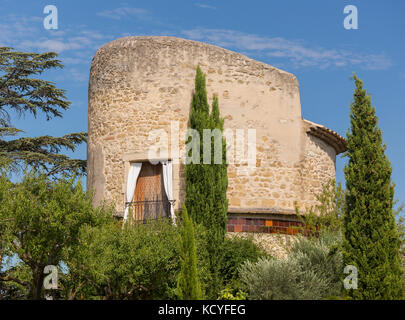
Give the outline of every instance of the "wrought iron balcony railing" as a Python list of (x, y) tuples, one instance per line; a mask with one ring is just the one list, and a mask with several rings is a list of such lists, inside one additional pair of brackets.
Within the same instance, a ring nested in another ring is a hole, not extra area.
[(128, 214), (128, 219), (135, 221), (144, 221), (170, 217), (170, 209), (173, 202), (174, 204), (174, 200), (170, 201), (166, 200), (150, 200), (148, 201), (138, 201), (126, 203), (129, 209)]

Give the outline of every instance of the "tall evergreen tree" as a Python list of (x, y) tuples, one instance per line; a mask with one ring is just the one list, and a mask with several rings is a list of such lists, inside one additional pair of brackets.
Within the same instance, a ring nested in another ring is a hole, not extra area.
[[(200, 139), (193, 138), (191, 142), (187, 142), (195, 146), (189, 151), (200, 150), (199, 163), (191, 163), (187, 164), (185, 169), (186, 177), (186, 196), (185, 203), (188, 211), (193, 221), (204, 226), (207, 232), (207, 248), (210, 258), (209, 265), (211, 276), (211, 280), (206, 293), (209, 298), (215, 298), (220, 285), (219, 269), (219, 265), (221, 250), (225, 235), (228, 204), (226, 194), (228, 183), (226, 157), (226, 144), (222, 134), (224, 120), (220, 118), (218, 100), (216, 96), (213, 97), (212, 113), (207, 100), (205, 77), (199, 66), (197, 69), (195, 83), (195, 90), (192, 101), (190, 116), (190, 128), (194, 129), (198, 132)], [(213, 134), (209, 141), (211, 151), (209, 155), (210, 159), (210, 163), (204, 163), (204, 129), (215, 130), (221, 134)], [(215, 148), (215, 144), (222, 146), (221, 150)], [(216, 163), (219, 157), (221, 163)], [(220, 152), (219, 156), (215, 154)], [(191, 157), (191, 153), (187, 156)]]
[(179, 299), (184, 300), (198, 300), (202, 298), (200, 283), (198, 278), (197, 263), (196, 246), (194, 234), (194, 228), (192, 219), (188, 216), (187, 208), (183, 204), (182, 217), (180, 248), (180, 264), (181, 268), (178, 280), (177, 290)]
[[(191, 148), (189, 155), (190, 159), (193, 150), (199, 150), (199, 163), (192, 163), (187, 164), (185, 169), (186, 175), (186, 206), (190, 215), (196, 223), (200, 223), (210, 229), (217, 227), (225, 232), (226, 215), (228, 202), (226, 196), (226, 192), (228, 184), (226, 156), (226, 142), (222, 135), (224, 128), (224, 121), (220, 116), (219, 111), (218, 98), (214, 95), (211, 114), (207, 98), (205, 80), (205, 76), (198, 66), (195, 81), (195, 90), (192, 101), (189, 123), (190, 128), (196, 130), (199, 135), (199, 139), (189, 139), (188, 143), (195, 145), (195, 148)], [(217, 129), (221, 135), (215, 136), (221, 140), (219, 142), (221, 150), (215, 148), (216, 141), (214, 136), (210, 139), (211, 149), (211, 156), (210, 163), (204, 163), (204, 155), (203, 136), (206, 129), (213, 130)], [(220, 152), (221, 163), (215, 163), (216, 152)], [(214, 221), (218, 223), (213, 225)]]
[[(218, 156), (214, 153), (220, 153), (221, 163), (216, 164), (212, 167), (215, 184), (213, 185), (214, 199), (213, 205), (214, 207), (214, 213), (212, 222), (216, 227), (215, 229), (217, 232), (219, 239), (223, 239), (225, 235), (228, 209), (228, 201), (226, 193), (228, 186), (227, 166), (226, 149), (226, 142), (223, 136), (224, 126), (224, 119), (220, 117), (218, 98), (214, 96), (213, 100), (211, 118), (211, 128), (214, 130), (220, 130), (221, 135), (217, 137), (221, 139), (220, 143), (222, 148), (218, 150), (211, 148), (213, 155), (213, 160)], [(215, 145), (216, 141), (211, 142)]]
[(42, 112), (48, 120), (55, 117), (62, 117), (62, 111), (67, 110), (70, 104), (66, 99), (64, 90), (56, 88), (52, 82), (41, 79), (40, 76), (45, 70), (64, 67), (56, 58), (58, 54), (51, 52), (38, 54), (14, 51), (7, 47), (0, 47), (0, 164), (7, 162), (18, 168), (20, 163), (44, 170), (49, 175), (56, 175), (62, 173), (84, 173), (86, 169), (86, 160), (72, 159), (60, 153), (62, 149), (74, 151), (79, 144), (86, 142), (87, 132), (72, 133), (61, 137), (42, 136), (38, 137), (25, 137), (14, 139), (9, 139), (24, 131), (14, 127), (11, 122), (11, 110), (18, 115), (29, 113), (35, 117)]
[(399, 250), (400, 243), (393, 211), (393, 203), (394, 187), (391, 181), (391, 166), (389, 160), (385, 154), (385, 147), (382, 140), (382, 135), (375, 112), (375, 108), (371, 106), (371, 99), (364, 89), (362, 81), (354, 76), (356, 87), (354, 94), (354, 100), (351, 105), (351, 129), (347, 134), (347, 154), (349, 161), (345, 168), (346, 188), (347, 186), (346, 202), (347, 206), (344, 218), (344, 257), (346, 265), (354, 265), (358, 271), (358, 289), (349, 289), (347, 293), (355, 299), (397, 299), (402, 297), (401, 268)]
[[(208, 222), (208, 218), (213, 209), (213, 200), (210, 196), (210, 191), (212, 184), (212, 174), (211, 165), (203, 163), (203, 147), (201, 141), (203, 137), (203, 130), (210, 128), (210, 122), (209, 105), (207, 99), (205, 80), (205, 76), (198, 66), (195, 81), (195, 91), (192, 100), (189, 122), (189, 128), (197, 131), (199, 136), (191, 138), (190, 136), (187, 144), (194, 145), (188, 156), (193, 160), (185, 166), (186, 180), (186, 196), (185, 203), (188, 211), (192, 219), (197, 223), (201, 223), (207, 227)], [(193, 153), (194, 150), (200, 152), (197, 158)], [(195, 159), (199, 159), (197, 163), (193, 163)]]

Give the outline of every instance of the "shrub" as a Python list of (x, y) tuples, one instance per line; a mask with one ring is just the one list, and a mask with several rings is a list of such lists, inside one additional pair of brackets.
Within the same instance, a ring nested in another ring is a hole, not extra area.
[(219, 300), (246, 300), (248, 294), (240, 289), (234, 294), (230, 288), (226, 288), (222, 290), (218, 299)]
[(246, 261), (256, 262), (259, 257), (263, 257), (267, 256), (266, 252), (260, 248), (254, 243), (252, 238), (245, 238), (233, 237), (231, 238), (225, 238), (221, 252), (220, 271), (220, 275), (224, 282), (223, 284), (227, 287), (231, 287), (233, 289), (239, 289), (239, 272), (238, 268)]
[(256, 262), (245, 262), (239, 269), (241, 280), (249, 293), (248, 298), (253, 299), (283, 300), (288, 299), (323, 299), (333, 295), (339, 295), (341, 291), (341, 284), (339, 278), (343, 269), (342, 256), (341, 252), (337, 250), (337, 246), (340, 241), (340, 236), (336, 235), (326, 234), (315, 240), (311, 240), (304, 238), (300, 238), (293, 246), (287, 259), (283, 260), (271, 259), (262, 257)]
[(265, 258), (261, 258), (255, 263), (249, 261), (243, 264), (240, 269), (241, 280), (245, 285), (247, 289), (249, 299), (266, 300), (298, 299), (301, 295), (302, 288), (297, 284), (298, 272), (296, 266), (283, 260), (278, 260)]
[(134, 226), (126, 225), (122, 230), (118, 223), (114, 222), (102, 227), (94, 228), (88, 227), (83, 229), (80, 236), (81, 249), (68, 265), (70, 272), (69, 277), (79, 279), (83, 284), (77, 297), (104, 299), (175, 299), (175, 290), (177, 282), (177, 274), (179, 269), (178, 230), (168, 221), (152, 221), (145, 224)]
[(183, 204), (181, 229), (180, 232), (181, 236), (179, 240), (180, 244), (180, 263), (181, 267), (179, 277), (178, 275), (177, 294), (180, 299), (187, 300), (194, 300), (201, 299), (201, 289), (198, 277), (197, 264), (196, 247), (193, 222), (189, 216), (185, 206)]
[(236, 237), (230, 238), (225, 237), (223, 245), (218, 249), (220, 258), (218, 267), (219, 273), (217, 276), (220, 282), (218, 285), (219, 290), (215, 292), (215, 296), (212, 297), (207, 295), (208, 287), (213, 280), (212, 274), (209, 265), (209, 252), (206, 247), (205, 241), (209, 234), (203, 226), (199, 225), (195, 225), (195, 232), (197, 252), (197, 264), (202, 291), (204, 297), (214, 299), (219, 298), (224, 299), (223, 295), (229, 296), (225, 293), (229, 293), (239, 298), (245, 295), (242, 291), (238, 268), (247, 260), (256, 262), (259, 257), (268, 257), (265, 251), (256, 245), (251, 238), (240, 238)]
[(323, 187), (322, 191), (318, 194), (315, 195), (317, 203), (304, 213), (300, 213), (300, 208), (296, 207), (296, 214), (304, 226), (300, 228), (307, 237), (317, 237), (320, 233), (331, 232), (339, 232), (342, 230), (343, 222), (343, 215), (345, 207), (345, 191), (339, 182), (337, 185), (335, 179), (330, 179)]

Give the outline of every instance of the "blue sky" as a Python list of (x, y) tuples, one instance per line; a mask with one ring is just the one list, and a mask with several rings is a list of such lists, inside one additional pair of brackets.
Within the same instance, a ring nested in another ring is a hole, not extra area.
[[(58, 87), (67, 90), (67, 97), (72, 103), (71, 109), (64, 114), (64, 118), (46, 122), (43, 116), (34, 121), (31, 116), (14, 120), (13, 124), (25, 130), (28, 137), (48, 134), (57, 136), (72, 132), (87, 131), (87, 101), (88, 75), (92, 57), (100, 46), (119, 37), (131, 35), (166, 35), (186, 38), (211, 43), (243, 54), (295, 74), (299, 80), (303, 118), (328, 126), (345, 137), (349, 124), (349, 109), (354, 85), (350, 77), (354, 71), (363, 81), (372, 98), (387, 147), (387, 152), (393, 167), (393, 181), (397, 184), (395, 197), (405, 203), (405, 152), (403, 147), (405, 111), (404, 95), (405, 89), (404, 35), (405, 27), (405, 2), (396, 0), (379, 1), (375, 0), (327, 1), (323, 0), (247, 1), (191, 1), (104, 1), (82, 0), (58, 1), (2, 0), (0, 18), (0, 46), (10, 46), (20, 50), (37, 52), (56, 51), (65, 66), (63, 70), (52, 71), (45, 74), (45, 78), (55, 82)], [(355, 5), (358, 10), (358, 30), (347, 30), (342, 26), (345, 15), (342, 11), (346, 5)], [(45, 5), (55, 5), (58, 10), (58, 30), (46, 30), (43, 26)], [(344, 159), (337, 157), (337, 180), (343, 181)], [(74, 155), (80, 158), (86, 158), (86, 147), (82, 146)]]

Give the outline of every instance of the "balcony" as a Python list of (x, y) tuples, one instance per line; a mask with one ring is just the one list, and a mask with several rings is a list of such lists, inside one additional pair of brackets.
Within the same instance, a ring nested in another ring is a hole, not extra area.
[(154, 220), (164, 218), (170, 218), (170, 213), (171, 201), (174, 205), (174, 200), (170, 201), (166, 200), (149, 200), (147, 201), (138, 201), (126, 203), (125, 205), (129, 207), (128, 218), (130, 220), (138, 222), (145, 222), (149, 220)]

